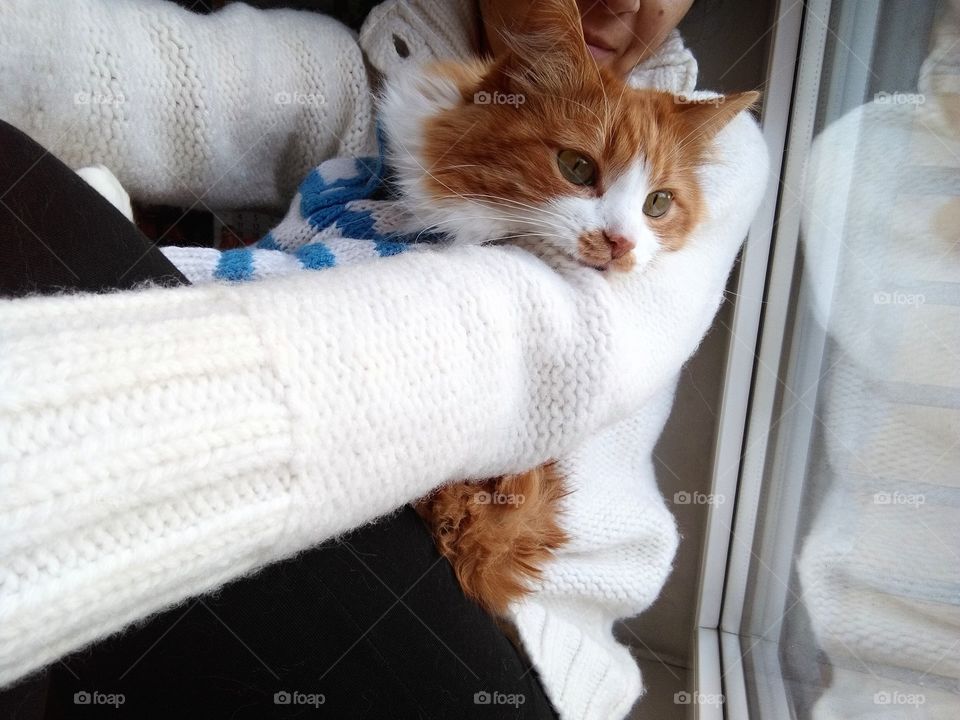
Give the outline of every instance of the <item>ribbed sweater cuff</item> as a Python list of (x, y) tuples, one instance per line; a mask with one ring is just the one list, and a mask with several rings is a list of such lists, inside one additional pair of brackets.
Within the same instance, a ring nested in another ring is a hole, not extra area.
[[(57, 297), (16, 304), (16, 312), (3, 315), (0, 367), (0, 495), (0, 685), (165, 606), (214, 587), (276, 557), (291, 503), (291, 421), (280, 384), (272, 379), (267, 354), (247, 314), (223, 301), (217, 287), (174, 293), (159, 290), (94, 297)], [(97, 302), (96, 314), (85, 306)]]

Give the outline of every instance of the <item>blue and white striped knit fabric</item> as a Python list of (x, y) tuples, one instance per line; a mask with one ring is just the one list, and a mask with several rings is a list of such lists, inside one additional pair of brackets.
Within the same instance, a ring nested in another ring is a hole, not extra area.
[(316, 270), (359, 263), (393, 255), (442, 240), (442, 236), (427, 232), (390, 192), (381, 144), (381, 154), (375, 157), (331, 159), (316, 167), (301, 184), (284, 219), (252, 247), (224, 250), (198, 247), (164, 247), (162, 252), (194, 284), (215, 281), (245, 281), (306, 270)]

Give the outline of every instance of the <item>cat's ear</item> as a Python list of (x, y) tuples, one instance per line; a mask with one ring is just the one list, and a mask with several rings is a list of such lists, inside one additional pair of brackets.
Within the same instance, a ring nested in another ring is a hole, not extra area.
[(677, 96), (675, 100), (678, 111), (691, 132), (695, 132), (708, 139), (712, 138), (718, 133), (742, 111), (752, 108), (760, 100), (760, 93), (755, 91), (747, 91), (711, 98), (695, 99)]
[(578, 7), (575, 0), (538, 0), (533, 2), (520, 28), (516, 30), (501, 30), (502, 38), (509, 51), (494, 65), (492, 79), (515, 88), (530, 87), (557, 91), (579, 84), (584, 72), (595, 66), (585, 45)]

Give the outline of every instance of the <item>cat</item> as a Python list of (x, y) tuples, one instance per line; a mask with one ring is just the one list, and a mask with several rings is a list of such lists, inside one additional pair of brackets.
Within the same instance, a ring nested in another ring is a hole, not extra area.
[[(381, 100), (381, 117), (397, 186), (413, 214), (425, 225), (466, 243), (535, 241), (600, 272), (641, 272), (659, 253), (679, 250), (705, 214), (697, 172), (709, 159), (711, 140), (738, 114), (754, 105), (760, 93), (745, 92), (695, 101), (660, 91), (635, 89), (596, 64), (586, 48), (575, 0), (544, 0), (533, 4), (521, 30), (504, 38), (510, 51), (496, 59), (438, 63), (388, 85)], [(552, 554), (569, 541), (560, 521), (566, 485), (554, 462), (520, 474), (444, 486), (414, 504), (465, 593), (493, 616), (504, 617), (509, 605), (533, 590)]]

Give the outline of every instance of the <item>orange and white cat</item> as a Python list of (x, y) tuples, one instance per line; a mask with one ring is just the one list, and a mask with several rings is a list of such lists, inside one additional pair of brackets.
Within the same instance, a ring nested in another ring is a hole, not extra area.
[[(515, 241), (535, 243), (604, 272), (640, 272), (661, 253), (679, 249), (705, 214), (697, 171), (707, 162), (712, 139), (727, 123), (758, 100), (758, 93), (750, 92), (692, 100), (657, 91), (636, 89), (596, 64), (585, 45), (574, 0), (545, 0), (533, 4), (522, 29), (506, 38), (510, 51), (498, 59), (439, 63), (388, 85), (381, 103), (381, 117), (399, 190), (420, 222), (464, 243)], [(431, 528), (441, 553), (449, 559), (466, 594), (494, 614), (503, 614), (508, 604), (528, 591), (553, 551), (567, 540), (560, 521), (564, 482), (551, 463), (520, 474), (443, 487), (418, 503), (417, 510)]]

